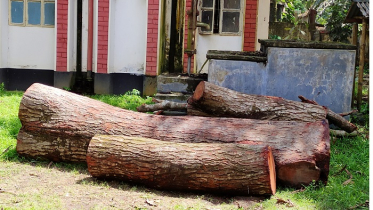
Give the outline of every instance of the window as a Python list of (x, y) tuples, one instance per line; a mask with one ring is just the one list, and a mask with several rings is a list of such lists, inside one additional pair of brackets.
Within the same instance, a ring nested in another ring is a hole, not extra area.
[(199, 28), (201, 34), (224, 34), (228, 35), (230, 34), (235, 35), (239, 35), (241, 32), (242, 2), (242, 0), (202, 0), (201, 10), (200, 21), (206, 23), (210, 25), (210, 31), (205, 28)]
[(28, 26), (35, 26), (54, 27), (55, 23), (55, 0), (11, 0), (9, 5), (10, 9), (9, 14), (9, 25)]

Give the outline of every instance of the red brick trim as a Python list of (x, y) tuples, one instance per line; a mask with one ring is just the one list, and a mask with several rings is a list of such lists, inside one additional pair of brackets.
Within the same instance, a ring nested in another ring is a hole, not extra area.
[(147, 35), (147, 39), (146, 60), (146, 70), (145, 74), (151, 76), (156, 76), (158, 72), (157, 69), (157, 65), (158, 39), (159, 17), (159, 0), (148, 0), (148, 10)]
[(56, 71), (66, 72), (67, 70), (67, 48), (68, 26), (68, 0), (58, 0), (57, 3), (57, 13), (56, 34), (56, 66)]
[(108, 41), (109, 19), (109, 0), (98, 0), (98, 14), (97, 43), (97, 73), (108, 73), (107, 63), (108, 61)]
[[(188, 16), (187, 12), (192, 8), (192, 0), (186, 0), (185, 9), (185, 17), (184, 34), (184, 49), (187, 49), (188, 31)], [(187, 72), (188, 59), (188, 55), (184, 53), (183, 66), (184, 73)], [(194, 54), (191, 58), (191, 73), (193, 73), (194, 69)]]
[(246, 0), (246, 9), (245, 13), (244, 30), (244, 35), (243, 50), (246, 51), (255, 51), (256, 35), (257, 16), (258, 0)]

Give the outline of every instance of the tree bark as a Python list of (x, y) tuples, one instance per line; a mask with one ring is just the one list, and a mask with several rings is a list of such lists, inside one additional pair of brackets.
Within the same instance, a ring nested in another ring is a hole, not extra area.
[[(348, 121), (339, 114), (336, 113), (326, 107), (327, 111), (327, 115), (326, 117), (330, 122), (343, 130), (349, 133), (353, 132), (353, 131), (357, 130), (357, 129), (356, 125), (353, 124)], [(301, 95), (297, 97), (302, 100), (301, 101), (305, 103), (318, 105), (318, 103), (316, 101), (310, 100)]]
[(142, 137), (173, 142), (216, 143), (237, 143), (253, 145), (267, 145), (272, 147), (276, 165), (277, 180), (281, 183), (292, 186), (299, 187), (303, 184), (308, 184), (314, 180), (320, 180), (326, 183), (329, 171), (330, 147), (329, 126), (327, 121), (321, 121), (309, 123), (290, 121), (272, 121), (230, 118), (217, 118), (186, 116), (166, 116), (145, 114), (122, 109), (82, 96), (77, 95), (63, 90), (39, 84), (34, 84), (25, 92), (21, 102), (19, 112), (22, 127), (17, 138), (17, 151), (20, 155), (32, 157), (46, 158), (55, 161), (70, 161), (85, 162), (88, 145), (92, 137), (96, 134), (121, 135), (137, 137)]
[(305, 105), (304, 103), (287, 100), (280, 97), (255, 95), (245, 94), (212, 84), (212, 83), (201, 81), (197, 87), (192, 97), (187, 102), (194, 107), (214, 116), (243, 118), (267, 120), (292, 121), (314, 122), (322, 120), (326, 118), (326, 110), (321, 106), (309, 104)]
[(186, 103), (182, 103), (164, 100), (160, 100), (156, 99), (153, 98), (152, 102), (155, 102), (155, 104), (143, 104), (140, 106), (136, 108), (138, 112), (155, 112), (159, 113), (160, 114), (164, 114), (161, 112), (157, 112), (158, 111), (171, 110), (175, 111), (176, 110), (182, 110), (187, 112), (187, 115), (197, 116), (210, 117), (215, 117), (211, 114), (208, 114), (198, 109), (197, 109), (190, 105)]
[(154, 100), (152, 101), (156, 103), (154, 104), (143, 104), (140, 106), (136, 108), (138, 112), (150, 112), (162, 110), (187, 110), (188, 106), (188, 104), (186, 103), (180, 103), (171, 101), (163, 100)]
[(150, 187), (169, 190), (180, 190), (203, 191), (236, 195), (272, 195), (276, 193), (275, 167), (271, 149), (270, 147), (261, 145), (257, 146), (238, 144), (204, 143), (176, 143), (136, 137), (132, 137), (108, 135), (96, 135), (92, 139), (89, 145), (87, 155), (87, 163), (89, 172), (93, 177), (114, 179), (118, 179), (143, 184)]

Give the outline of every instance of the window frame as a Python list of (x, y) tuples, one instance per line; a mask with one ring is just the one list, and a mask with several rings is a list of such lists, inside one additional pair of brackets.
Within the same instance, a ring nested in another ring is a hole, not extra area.
[(199, 34), (214, 34), (213, 32), (214, 28), (215, 18), (214, 19), (215, 15), (215, 4), (216, 0), (212, 0), (213, 2), (213, 3), (212, 7), (205, 7), (201, 6), (203, 5), (203, 0), (201, 2), (200, 8), (199, 10), (201, 11), (198, 17), (198, 21), (201, 21), (202, 23), (202, 15), (203, 11), (212, 11), (212, 21), (210, 31), (203, 31), (200, 26), (198, 29), (199, 31)]
[[(209, 35), (213, 34), (214, 28), (215, 18), (215, 3), (216, 1), (220, 1), (219, 21), (219, 33), (215, 33), (215, 34), (229, 36), (241, 36), (242, 34), (244, 22), (245, 0), (240, 0), (240, 9), (224, 8), (224, 1), (226, 0), (213, 0), (213, 6), (212, 8), (208, 7), (204, 7), (202, 6), (203, 2), (201, 0), (200, 9), (200, 14), (198, 17), (198, 21), (201, 21), (203, 11), (212, 11), (213, 15), (212, 19), (212, 23), (211, 30), (209, 31), (202, 31), (200, 27), (198, 30), (200, 35)], [(223, 17), (223, 13), (225, 12), (239, 12), (240, 17), (239, 18), (239, 31), (237, 32), (224, 32), (222, 31)]]
[[(56, 1), (54, 0), (9, 0), (8, 13), (8, 24), (11, 26), (33, 27), (35, 27), (54, 28), (56, 24), (50, 25), (52, 24), (45, 24), (45, 4), (48, 3), (54, 3), (56, 8)], [(40, 2), (40, 24), (30, 24), (28, 23), (29, 19), (28, 8), (28, 3), (30, 2)], [(23, 23), (13, 23), (12, 20), (12, 2), (23, 2)], [(54, 18), (54, 23), (56, 23), (56, 21)], [(55, 10), (54, 13), (56, 13)]]

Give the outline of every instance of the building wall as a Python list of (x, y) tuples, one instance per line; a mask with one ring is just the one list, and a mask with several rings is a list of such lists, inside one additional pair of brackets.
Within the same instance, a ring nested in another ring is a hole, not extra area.
[(56, 3), (56, 44), (57, 42), (56, 51), (56, 71), (64, 72), (68, 71), (67, 65), (68, 47), (68, 16), (69, 18), (68, 11), (69, 1), (67, 0), (58, 0)]
[[(8, 6), (8, 1), (0, 1), (0, 68), (5, 68), (6, 66), (5, 67), (6, 56), (7, 54), (5, 50), (7, 49), (7, 41), (6, 41), (8, 25), (7, 22), (8, 19), (7, 12), (4, 12), (7, 10)], [(0, 74), (1, 76), (1, 72)]]
[(246, 0), (246, 5), (244, 27), (244, 36), (243, 47), (243, 51), (255, 51), (255, 48), (257, 40), (257, 24), (257, 17), (258, 1), (260, 0)]
[(12, 26), (8, 24), (9, 7), (9, 1), (1, 1), (0, 14), (1, 33), (0, 40), (1, 51), (0, 56), (0, 68), (36, 69), (40, 69), (53, 70), (55, 66), (55, 28), (32, 27)]
[[(238, 51), (242, 51), (242, 45), (243, 37), (242, 35), (236, 36), (223, 36), (218, 34), (206, 35), (201, 35), (197, 34), (196, 39), (196, 44), (197, 54), (195, 54), (196, 58), (195, 69), (196, 73), (201, 70), (201, 68), (203, 64), (206, 60), (206, 55), (208, 50), (223, 50)], [(207, 63), (202, 70), (201, 73), (208, 73), (208, 63)]]
[(97, 20), (98, 18), (97, 33), (97, 73), (108, 73), (108, 69), (107, 65), (108, 61), (108, 51), (109, 29), (109, 10), (110, 0), (99, 0), (98, 3), (98, 15)]
[(260, 50), (260, 44), (257, 40), (260, 39), (268, 39), (269, 29), (269, 25), (270, 5), (270, 0), (258, 0), (257, 19), (257, 30), (256, 38), (257, 36), (255, 47), (255, 50)]
[(147, 10), (148, 8), (147, 17), (147, 34), (146, 61), (146, 75), (153, 76), (159, 75), (158, 74), (158, 63), (159, 35), (159, 24), (160, 4), (160, 0), (148, 0), (147, 3), (148, 1)]
[(25, 27), (13, 26), (9, 26), (8, 37), (8, 62), (7, 67), (10, 68), (37, 69), (43, 69), (52, 70), (54, 69), (55, 49), (55, 41), (54, 28)]
[[(183, 53), (185, 49), (187, 49), (188, 31), (188, 16), (187, 12), (189, 11), (192, 6), (192, 0), (186, 0), (185, 7), (185, 13), (184, 20), (185, 18), (184, 31), (184, 46)], [(188, 55), (184, 53), (183, 61), (184, 67), (184, 72), (187, 72), (188, 60)], [(191, 59), (191, 73), (193, 73), (194, 65), (194, 56), (192, 56)]]
[[(198, 73), (200, 69), (202, 73), (207, 73), (208, 65), (206, 64), (202, 70), (201, 68), (206, 59), (206, 54), (208, 50), (212, 50), (253, 51), (260, 49), (257, 41), (258, 38), (266, 38), (266, 34), (268, 37), (268, 19), (269, 13), (265, 7), (268, 2), (268, 10), (269, 8), (269, 0), (263, 0), (266, 2), (262, 2), (258, 0), (243, 0), (245, 10), (241, 21), (243, 21), (243, 29), (241, 35), (221, 35), (217, 34), (207, 35), (200, 35), (197, 28), (196, 37), (196, 54), (192, 58), (191, 73)], [(187, 33), (188, 35), (187, 26), (187, 13), (185, 16), (185, 27), (184, 48), (187, 48)], [(193, 0), (186, 0), (186, 13), (191, 6)], [(187, 60), (188, 56), (184, 54), (184, 71), (187, 72)], [(258, 17), (258, 8), (259, 4), (263, 10)], [(257, 28), (257, 24), (263, 24)], [(260, 33), (259, 30), (263, 30)]]
[(109, 36), (109, 73), (124, 73), (145, 74), (144, 70), (146, 55), (146, 37), (147, 17), (145, 14), (147, 13), (147, 9), (146, 1), (121, 0), (111, 1)]

